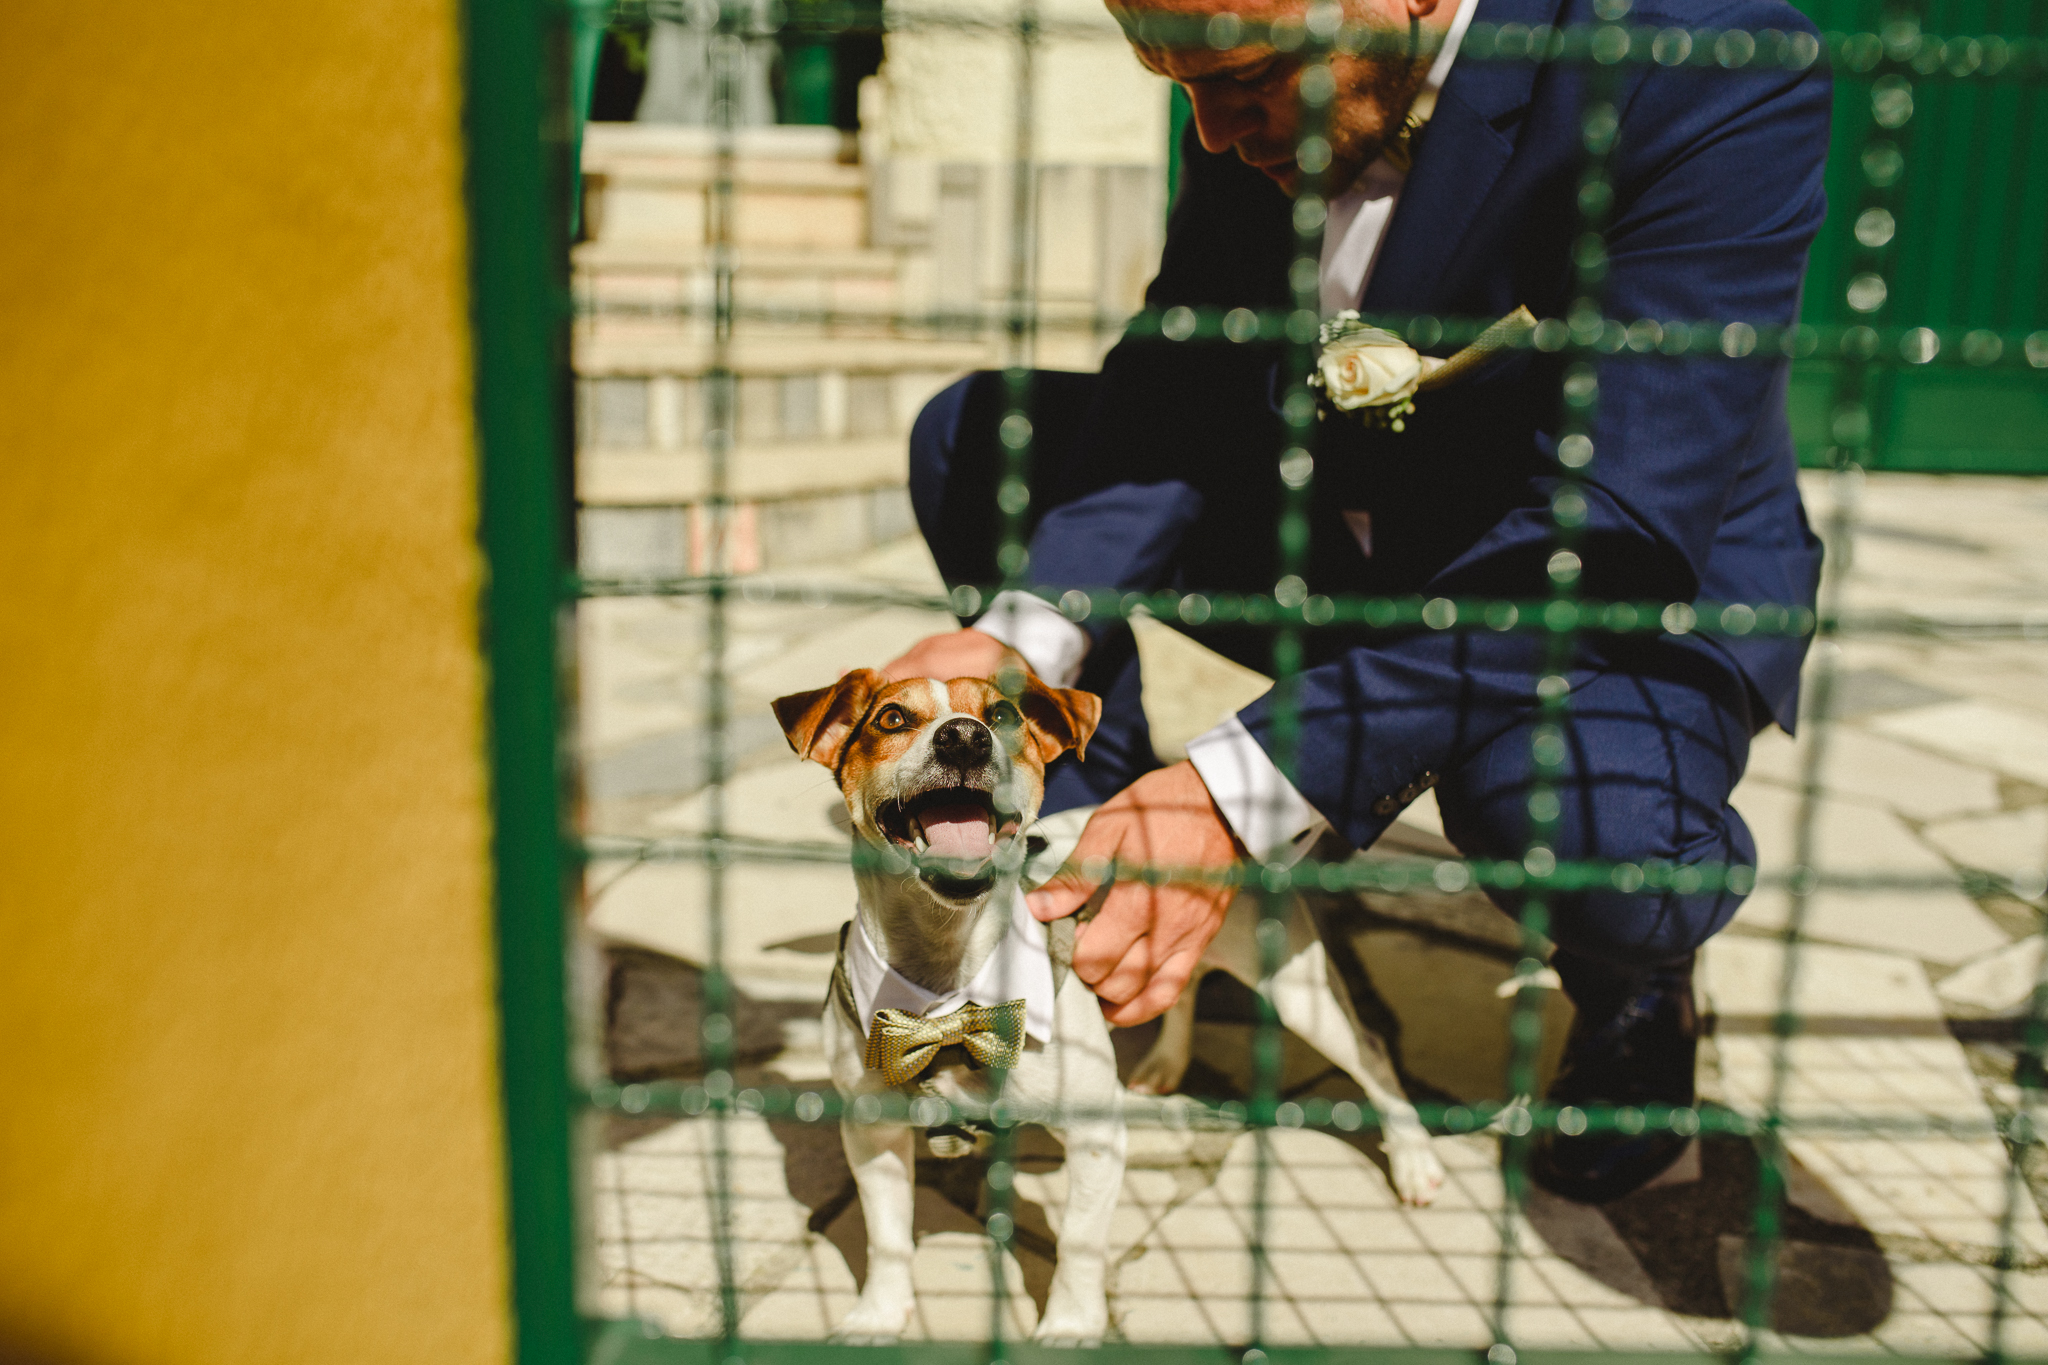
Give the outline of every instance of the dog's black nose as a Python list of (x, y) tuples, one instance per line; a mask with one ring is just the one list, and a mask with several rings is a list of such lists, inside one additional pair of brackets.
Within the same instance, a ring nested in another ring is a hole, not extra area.
[(992, 754), (992, 734), (985, 725), (971, 719), (956, 717), (942, 723), (933, 736), (933, 752), (940, 762), (963, 770), (985, 763)]

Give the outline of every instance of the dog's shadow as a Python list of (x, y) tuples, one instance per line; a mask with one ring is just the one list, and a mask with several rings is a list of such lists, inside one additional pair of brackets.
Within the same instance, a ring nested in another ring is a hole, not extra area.
[[(693, 1078), (704, 1071), (699, 1042), (702, 972), (689, 963), (641, 948), (608, 948), (605, 1035), (609, 1075), (620, 1081)], [(783, 1172), (790, 1195), (811, 1211), (806, 1226), (839, 1249), (857, 1284), (866, 1284), (867, 1236), (861, 1205), (836, 1124), (770, 1120), (767, 1127), (783, 1152)], [(913, 1231), (918, 1238), (945, 1231), (979, 1235), (991, 1210), (985, 1178), (990, 1158), (982, 1153), (953, 1158), (933, 1157), (918, 1137)], [(792, 1080), (769, 1064), (785, 1046), (784, 1023), (817, 1018), (821, 1005), (800, 1001), (758, 1000), (735, 990), (733, 1002), (735, 1081), (739, 1087), (814, 1088), (826, 1082)], [(1055, 1263), (1055, 1236), (1043, 1205), (1019, 1195), (1010, 1201), (1014, 1230), (1011, 1244), (1024, 1289), (1043, 1313)], [(1020, 1174), (1041, 1174), (1058, 1169), (1065, 1160), (1060, 1141), (1041, 1127), (1026, 1126), (1014, 1138), (1013, 1161)], [(673, 1118), (612, 1115), (605, 1134), (607, 1148), (615, 1149), (671, 1125)], [(776, 946), (789, 950), (831, 953), (837, 949), (837, 933)]]
[[(807, 1226), (838, 1248), (858, 1284), (865, 1285), (867, 1269), (867, 1237), (863, 1210), (834, 1125), (770, 1122), (770, 1128), (785, 1152), (785, 1170), (791, 1195), (812, 1210)], [(913, 1230), (919, 1240), (933, 1233), (956, 1232), (979, 1236), (992, 1209), (985, 1177), (991, 1157), (982, 1153), (944, 1159), (932, 1156), (920, 1136), (916, 1155)], [(1009, 1211), (1015, 1223), (1010, 1245), (1025, 1289), (1041, 1314), (1045, 1309), (1055, 1262), (1055, 1235), (1042, 1204), (1014, 1194)], [(1013, 1162), (1021, 1174), (1044, 1174), (1064, 1164), (1064, 1149), (1056, 1137), (1034, 1125), (1016, 1131)]]

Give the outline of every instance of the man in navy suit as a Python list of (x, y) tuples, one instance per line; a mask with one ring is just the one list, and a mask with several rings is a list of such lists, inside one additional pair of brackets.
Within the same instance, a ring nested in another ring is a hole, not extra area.
[[(1307, 630), (1292, 776), (1275, 765), (1269, 701), (1259, 701), (1191, 744), (1189, 762), (1158, 767), (1138, 703), (1138, 663), (1127, 627), (1073, 624), (1033, 597), (1006, 593), (974, 627), (928, 639), (890, 666), (896, 675), (991, 673), (1007, 660), (1102, 694), (1106, 713), (1086, 762), (1050, 773), (1046, 810), (1100, 802), (1076, 855), (1201, 865), (1292, 858), (1328, 830), (1364, 848), (1424, 789), (1435, 787), (1447, 836), (1469, 856), (1520, 859), (1528, 846), (1539, 689), (1569, 688), (1569, 718), (1547, 742), (1565, 755), (1555, 857), (1754, 865), (1754, 841), (1728, 801), (1758, 729), (1794, 722), (1803, 639), (1589, 635), (1561, 675), (1548, 673), (1540, 634), (1486, 629)], [(1746, 355), (1742, 328), (1726, 333), (1728, 357), (1661, 354), (1656, 325), (1597, 359), (1524, 349), (1419, 400), (1398, 434), (1335, 414), (1318, 428), (1306, 590), (1326, 594), (1537, 600), (1548, 594), (1558, 515), (1578, 523), (1581, 593), (1596, 599), (1812, 604), (1821, 558), (1796, 492), (1784, 362)], [(1468, 23), (1814, 31), (1784, 0), (1639, 0), (1623, 19), (1618, 1), (1347, 0), (1347, 19), (1423, 36), (1417, 55), (1335, 56), (1319, 290), (1323, 309), (1495, 319), (1523, 305), (1540, 317), (1564, 317), (1574, 301), (1590, 66), (1456, 59)], [(1126, 338), (1095, 375), (1036, 375), (1029, 578), (1032, 586), (1273, 592), (1285, 433), (1275, 403), (1292, 379), (1278, 345)], [(1603, 308), (1609, 319), (1793, 323), (1809, 244), (1821, 221), (1830, 85), (1816, 68), (1721, 68), (1633, 63), (1603, 73), (1619, 124), (1609, 164)], [(1134, 40), (1141, 62), (1179, 82), (1194, 107), (1182, 185), (1150, 306), (1292, 308), (1301, 61), (1267, 47), (1161, 49)], [(1552, 1097), (1557, 1103), (1690, 1104), (1694, 1097), (1693, 951), (1735, 914), (1738, 894), (1609, 891), (1552, 897), (1554, 964), (1579, 1014)], [(1001, 379), (981, 374), (935, 398), (912, 434), (912, 492), (921, 528), (949, 582), (995, 581)], [(1118, 885), (1080, 938), (1074, 964), (1116, 1024), (1138, 1023), (1170, 1006), (1219, 922), (1227, 895), (1213, 887)], [(1683, 1151), (1672, 1135), (1543, 1137), (1534, 1172), (1556, 1192), (1599, 1201), (1641, 1186)], [(1146, 0), (1179, 17), (1302, 18), (1302, 0)], [(1204, 643), (1271, 672), (1269, 631), (1205, 629)], [(1073, 913), (1094, 888), (1074, 872), (1032, 898), (1041, 919)], [(1565, 383), (1596, 403), (1589, 440), (1560, 441)]]

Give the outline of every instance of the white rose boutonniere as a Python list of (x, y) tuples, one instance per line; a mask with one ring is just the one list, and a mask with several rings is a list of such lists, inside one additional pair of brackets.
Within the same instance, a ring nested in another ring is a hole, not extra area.
[(1443, 385), (1483, 363), (1498, 351), (1514, 346), (1535, 327), (1536, 321), (1526, 308), (1521, 308), (1487, 329), (1474, 342), (1448, 359), (1420, 355), (1393, 333), (1363, 323), (1355, 310), (1343, 310), (1321, 325), (1318, 363), (1307, 383), (1322, 390), (1329, 408), (1358, 415), (1370, 424), (1402, 432), (1406, 417), (1415, 411), (1415, 394)]
[(1325, 341), (1318, 360), (1319, 378), (1331, 405), (1345, 412), (1368, 407), (1391, 407), (1403, 404), (1412, 397), (1423, 373), (1420, 355), (1392, 334), (1372, 328), (1363, 328)]

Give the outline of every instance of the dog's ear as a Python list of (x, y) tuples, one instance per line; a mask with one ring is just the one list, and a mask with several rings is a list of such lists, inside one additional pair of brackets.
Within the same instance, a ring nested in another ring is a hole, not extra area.
[(1036, 676), (1026, 673), (1024, 693), (1017, 699), (1041, 762), (1049, 763), (1061, 753), (1071, 748), (1079, 758), (1085, 758), (1085, 746), (1099, 723), (1102, 706), (1099, 696), (1084, 691), (1051, 687)]
[(877, 689), (885, 685), (888, 679), (874, 669), (852, 669), (834, 685), (814, 691), (786, 696), (772, 702), (772, 707), (793, 750), (800, 756), (835, 769), (839, 756)]

